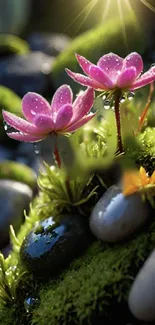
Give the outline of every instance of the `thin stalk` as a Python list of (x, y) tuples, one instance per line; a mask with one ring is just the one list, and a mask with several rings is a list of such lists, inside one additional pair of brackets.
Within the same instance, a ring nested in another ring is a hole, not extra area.
[(122, 137), (121, 134), (121, 125), (120, 110), (120, 100), (121, 96), (120, 94), (116, 94), (115, 97), (115, 110), (114, 108), (115, 114), (116, 123), (117, 131), (117, 149), (119, 152), (120, 153), (124, 152), (123, 151)]
[(56, 138), (55, 144), (54, 153), (55, 159), (57, 163), (59, 168), (61, 168), (61, 160), (58, 149), (57, 144), (57, 140)]

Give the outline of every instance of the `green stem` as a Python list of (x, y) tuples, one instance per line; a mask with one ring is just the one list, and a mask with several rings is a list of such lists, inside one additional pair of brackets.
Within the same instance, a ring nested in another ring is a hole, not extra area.
[(122, 137), (121, 134), (121, 125), (120, 110), (120, 100), (121, 96), (120, 94), (116, 94), (115, 97), (115, 111), (114, 109), (115, 113), (116, 124), (117, 130), (117, 149), (119, 152), (120, 153), (124, 152), (123, 151)]

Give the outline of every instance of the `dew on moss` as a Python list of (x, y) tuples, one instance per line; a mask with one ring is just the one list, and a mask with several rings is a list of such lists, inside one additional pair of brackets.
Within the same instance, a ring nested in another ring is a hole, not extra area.
[(38, 304), (39, 300), (38, 298), (31, 297), (27, 297), (24, 302), (24, 306), (26, 311), (28, 314), (32, 312), (34, 308)]

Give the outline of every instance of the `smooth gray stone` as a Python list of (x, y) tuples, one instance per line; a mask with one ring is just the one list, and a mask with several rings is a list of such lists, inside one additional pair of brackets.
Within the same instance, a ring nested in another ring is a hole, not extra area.
[(30, 202), (32, 198), (33, 194), (31, 189), (25, 184), (18, 182), (10, 180), (0, 180), (0, 248), (4, 247), (4, 245), (8, 243), (9, 239), (10, 225), (13, 225), (15, 232), (17, 232), (24, 218), (23, 215), (24, 210), (28, 210)]
[(51, 73), (53, 63), (55, 59), (41, 52), (31, 52), (24, 55), (15, 55), (8, 58), (2, 59), (0, 61), (0, 84), (5, 86), (11, 89), (21, 97), (25, 95), (29, 91), (33, 92), (37, 92), (41, 94), (46, 92), (50, 86), (52, 94), (51, 80), (48, 79)]
[(106, 242), (117, 242), (126, 238), (137, 230), (145, 223), (149, 216), (150, 210), (149, 205), (143, 202), (139, 194), (138, 193), (131, 195), (125, 197), (122, 192), (119, 186), (113, 185), (108, 189), (97, 203), (93, 209), (90, 218), (90, 228), (92, 232), (97, 238), (102, 240)]
[(60, 53), (65, 50), (67, 46), (69, 46), (71, 39), (69, 36), (61, 34), (55, 33), (47, 33), (44, 32), (40, 33), (34, 33), (30, 34), (27, 40), (28, 41), (32, 51), (40, 51), (48, 55), (56, 57), (54, 56), (56, 56)]
[(129, 307), (134, 316), (140, 320), (145, 321), (155, 321), (155, 249), (148, 258), (141, 269), (140, 270), (135, 279), (130, 290), (129, 297), (128, 301)]

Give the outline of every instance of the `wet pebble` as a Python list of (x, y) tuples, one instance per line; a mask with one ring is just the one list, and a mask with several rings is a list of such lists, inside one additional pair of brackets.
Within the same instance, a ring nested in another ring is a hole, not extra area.
[(138, 319), (144, 321), (155, 321), (155, 249), (148, 258), (140, 270), (135, 279), (132, 285), (129, 295), (128, 304), (129, 302), (129, 307), (134, 316)]
[(65, 266), (75, 257), (80, 253), (84, 251), (89, 242), (90, 238), (90, 234), (88, 224), (87, 225), (83, 216), (77, 215), (67, 215), (55, 220), (53, 217), (49, 217), (49, 218), (36, 224), (34, 228), (27, 236), (24, 240), (20, 252), (21, 260), (29, 270), (33, 272), (37, 275), (43, 277), (47, 274), (56, 274), (59, 270)]
[[(1, 70), (0, 79), (0, 84), (5, 86), (11, 89), (20, 96), (24, 96), (27, 92), (32, 91), (30, 92), (46, 93), (48, 89), (52, 85), (51, 80), (49, 80), (50, 73), (52, 68), (53, 58), (41, 52), (33, 52), (23, 55), (16, 55), (9, 58), (3, 59), (0, 60), (0, 72)], [(52, 88), (51, 91), (52, 94)]]
[(150, 212), (150, 208), (148, 204), (143, 202), (139, 194), (138, 193), (131, 195), (125, 197), (122, 193), (121, 189), (117, 186), (112, 186), (108, 189), (97, 203), (93, 209), (90, 218), (90, 228), (92, 232), (97, 238), (102, 240), (106, 242), (117, 242), (126, 238), (140, 228), (148, 219)]
[(68, 46), (69, 46), (71, 40), (69, 36), (61, 34), (53, 33), (54, 34), (46, 33), (34, 33), (28, 36), (28, 42), (32, 51), (40, 51), (47, 54), (52, 56), (56, 56), (60, 53)]
[(24, 209), (28, 210), (30, 202), (32, 198), (33, 194), (31, 189), (25, 184), (18, 182), (17, 182), (10, 180), (0, 180), (0, 248), (4, 247), (9, 241), (10, 224), (11, 226), (12, 224), (16, 233), (19, 229), (21, 224), (24, 218), (23, 213)]

